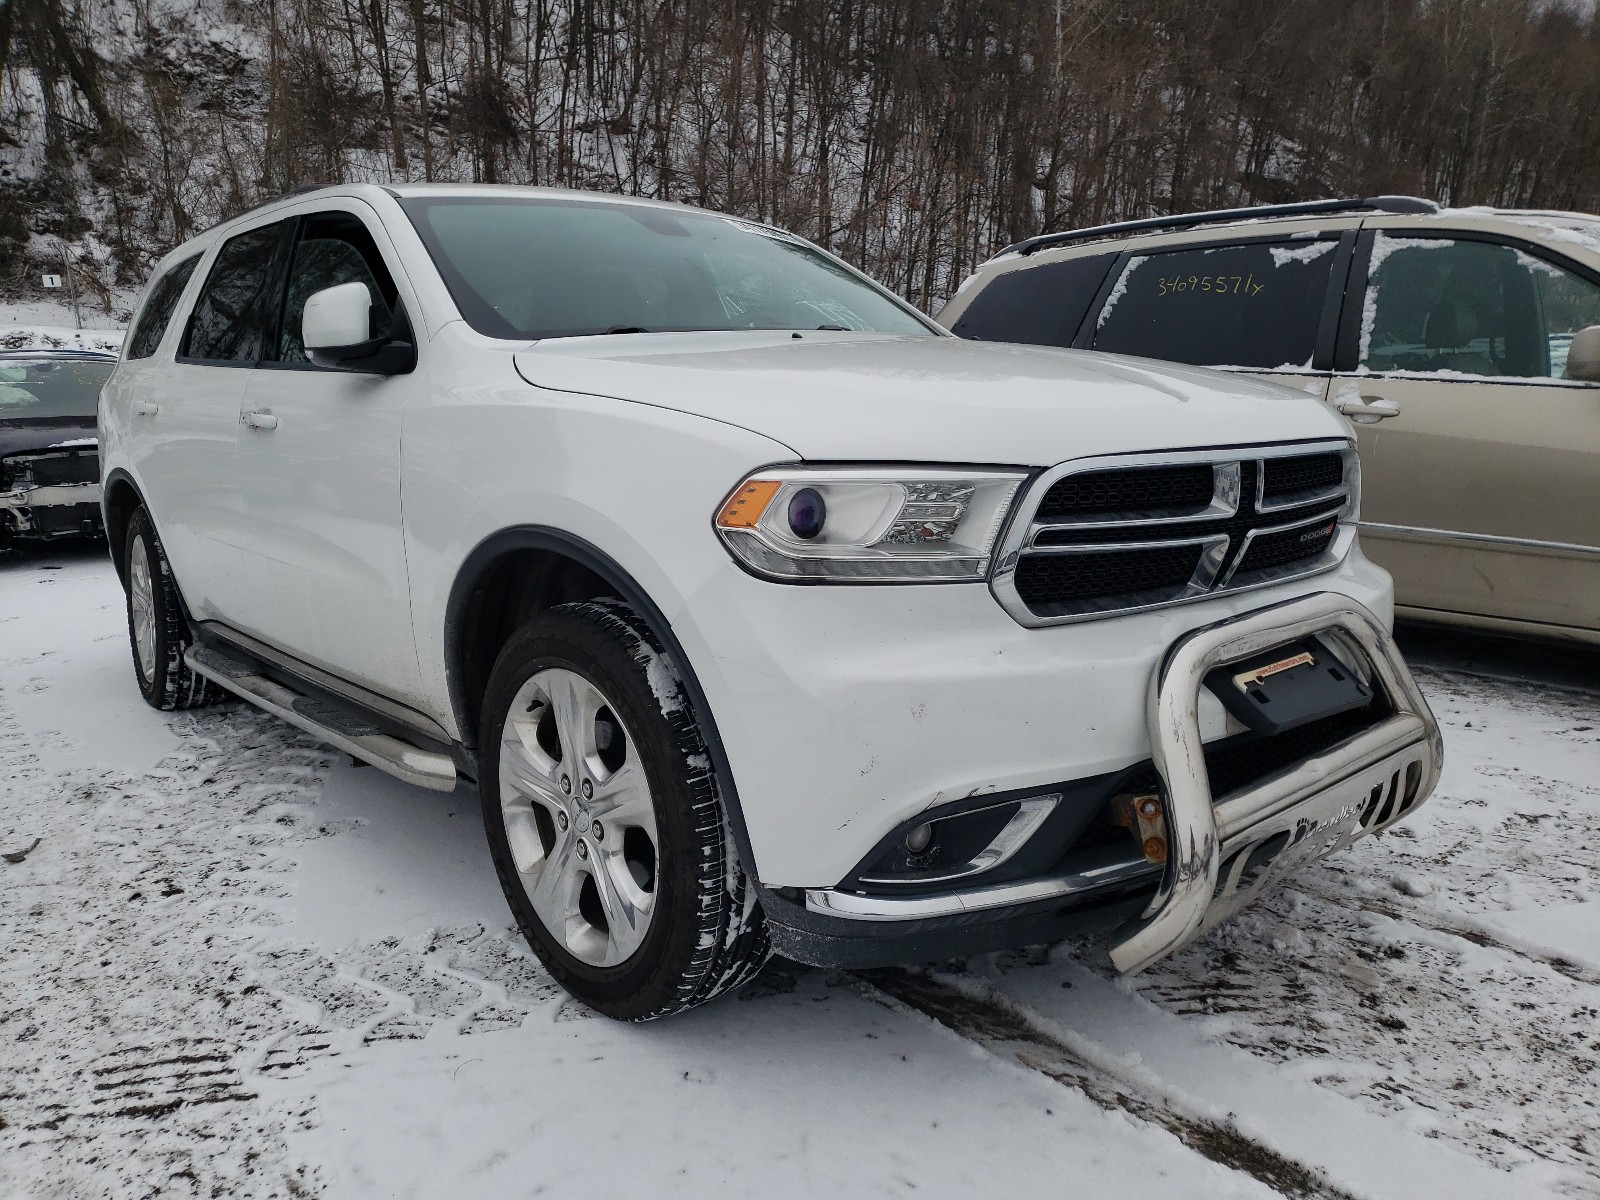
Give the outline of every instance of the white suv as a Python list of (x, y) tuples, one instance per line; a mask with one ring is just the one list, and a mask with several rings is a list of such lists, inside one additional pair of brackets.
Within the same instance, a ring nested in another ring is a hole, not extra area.
[(749, 977), (773, 949), (807, 963), (864, 966), (965, 954), (1119, 925), (1112, 959), (1132, 971), (1185, 944), (1291, 867), (1395, 822), (1429, 795), (1441, 764), (1438, 729), (1390, 639), (1391, 583), (1356, 546), (1359, 471), (1346, 422), (1308, 398), (1203, 370), (956, 339), (835, 258), (778, 229), (669, 204), (518, 187), (325, 187), (253, 210), (184, 245), (160, 264), (100, 410), (106, 526), (127, 594), (137, 679), (150, 704), (177, 709), (234, 693), (405, 780), (444, 791), (476, 779), (497, 871), (522, 930), (557, 980), (603, 1013), (645, 1019), (704, 1001)]

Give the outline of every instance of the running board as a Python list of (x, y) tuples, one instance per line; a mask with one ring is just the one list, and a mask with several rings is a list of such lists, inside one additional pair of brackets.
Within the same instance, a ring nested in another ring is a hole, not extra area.
[(446, 793), (456, 788), (457, 772), (453, 759), (447, 753), (425, 750), (381, 731), (355, 709), (302, 693), (260, 674), (248, 664), (214, 648), (192, 645), (185, 654), (185, 662), (192, 670), (265, 711), (407, 783)]

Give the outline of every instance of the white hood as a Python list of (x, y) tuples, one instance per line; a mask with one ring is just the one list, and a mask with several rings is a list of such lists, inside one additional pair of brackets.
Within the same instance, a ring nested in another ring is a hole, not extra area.
[(1040, 466), (1089, 455), (1349, 436), (1343, 421), (1303, 392), (1206, 370), (1105, 354), (935, 337), (758, 331), (745, 333), (637, 334), (551, 339), (515, 353), (516, 368), (525, 380), (543, 388), (629, 400), (703, 416), (749, 429), (785, 444), (804, 459), (945, 462)]

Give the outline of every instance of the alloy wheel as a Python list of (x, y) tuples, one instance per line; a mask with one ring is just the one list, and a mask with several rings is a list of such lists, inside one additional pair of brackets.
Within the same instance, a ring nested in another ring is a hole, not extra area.
[(515, 870), (532, 907), (549, 934), (577, 959), (593, 967), (614, 967), (626, 961), (640, 948), (649, 930), (657, 898), (658, 841), (653, 798), (635, 744), (606, 695), (580, 673), (552, 667), (535, 673), (519, 687), (501, 732), (499, 771), (501, 814)]
[(152, 578), (148, 551), (143, 537), (135, 537), (130, 551), (128, 565), (130, 611), (136, 658), (141, 675), (147, 683), (153, 681), (156, 668), (155, 656), (156, 622)]

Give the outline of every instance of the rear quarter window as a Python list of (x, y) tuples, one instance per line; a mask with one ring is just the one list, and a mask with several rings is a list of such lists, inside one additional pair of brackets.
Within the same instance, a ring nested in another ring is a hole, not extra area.
[(1029, 266), (997, 275), (974, 297), (951, 330), (963, 338), (1065, 347), (1070, 346), (1116, 255), (1105, 254)]
[(1336, 239), (1298, 239), (1190, 249), (1131, 257), (1097, 317), (1092, 343), (1094, 349), (1198, 365), (1283, 370), (1310, 370), (1337, 245)]
[(163, 336), (186, 285), (202, 255), (196, 254), (177, 263), (156, 279), (127, 343), (124, 357), (128, 359), (141, 359), (153, 355)]

